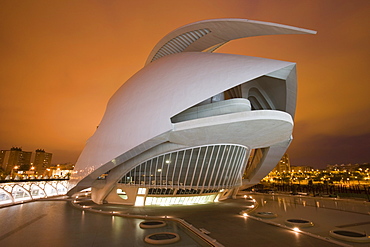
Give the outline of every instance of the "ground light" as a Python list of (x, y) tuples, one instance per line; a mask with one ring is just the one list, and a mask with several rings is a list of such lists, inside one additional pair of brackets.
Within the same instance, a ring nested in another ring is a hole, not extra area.
[(293, 230), (295, 232), (301, 232), (301, 231), (298, 227), (294, 227)]

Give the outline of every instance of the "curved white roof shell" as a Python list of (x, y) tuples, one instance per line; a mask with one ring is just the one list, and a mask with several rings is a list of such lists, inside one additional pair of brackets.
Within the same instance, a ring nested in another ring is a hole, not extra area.
[[(287, 89), (293, 93), (287, 94), (287, 103), (286, 112), (272, 111), (253, 111), (246, 113), (237, 113), (226, 118), (222, 116), (213, 117), (211, 122), (206, 123), (202, 119), (175, 124), (170, 119), (177, 114), (215, 95), (254, 79), (266, 75), (271, 75), (278, 78), (286, 73), (285, 80), (294, 70), (294, 63), (237, 55), (198, 52), (233, 39), (260, 35), (277, 34), (313, 33), (312, 31), (276, 24), (237, 19), (218, 19), (199, 22), (185, 26), (176, 30), (168, 35), (158, 43), (149, 56), (146, 66), (122, 85), (109, 101), (106, 111), (98, 129), (88, 141), (77, 162), (70, 181), (70, 188), (76, 186), (73, 192), (90, 186), (93, 181), (101, 174), (121, 164), (125, 161), (161, 143), (170, 142), (188, 146), (224, 142), (239, 144), (253, 148), (257, 148), (286, 141), (290, 142), (293, 124), (292, 116), (295, 108), (295, 78), (287, 80), (288, 84)], [(195, 41), (185, 45), (178, 42), (185, 37), (179, 38), (188, 32), (208, 28), (209, 32)], [(185, 49), (164, 53), (171, 41)], [(207, 140), (207, 129), (212, 129), (221, 134)], [(227, 133), (239, 132), (235, 135), (229, 134), (228, 139), (223, 137)], [(240, 124), (230, 124), (230, 120)], [(253, 138), (243, 138), (246, 136), (253, 136)], [(230, 128), (231, 132), (223, 132)], [(257, 125), (261, 131), (256, 131)], [(201, 129), (207, 125), (206, 129)]]
[(200, 21), (186, 25), (175, 30), (168, 34), (158, 42), (150, 54), (146, 62), (146, 65), (158, 59), (167, 55), (184, 52), (203, 52), (201, 51), (213, 52), (222, 45), (232, 40), (249, 37), (267, 35), (290, 34), (315, 34), (316, 31), (309, 30), (285, 25), (267, 22), (256, 21), (244, 19), (233, 19), (216, 19)]

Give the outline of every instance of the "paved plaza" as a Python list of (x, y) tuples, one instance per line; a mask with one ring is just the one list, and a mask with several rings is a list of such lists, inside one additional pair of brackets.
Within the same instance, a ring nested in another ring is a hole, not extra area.
[[(279, 217), (269, 220), (259, 220), (255, 217), (244, 217), (239, 214), (242, 210), (250, 210), (251, 202), (242, 196), (234, 200), (228, 200), (214, 204), (162, 207), (158, 206), (136, 207), (117, 205), (97, 205), (91, 202), (88, 197), (79, 197), (73, 206), (67, 198), (52, 200), (37, 201), (1, 208), (0, 215), (3, 224), (0, 225), (0, 246), (57, 246), (152, 246), (142, 241), (149, 232), (137, 226), (143, 220), (90, 212), (89, 207), (97, 210), (118, 212), (122, 214), (175, 217), (183, 219), (197, 228), (203, 228), (210, 232), (209, 236), (225, 246), (235, 247), (244, 246), (370, 246), (368, 243), (353, 243), (335, 240), (329, 237), (329, 231), (336, 228), (370, 232), (369, 203), (330, 199), (279, 195), (251, 195), (256, 201), (258, 205), (254, 211), (268, 211), (276, 213)], [(195, 236), (185, 229), (174, 222), (170, 222), (163, 231), (173, 231), (179, 233), (182, 241), (174, 244), (164, 246), (207, 246)], [(290, 218), (301, 218), (310, 220), (314, 223), (313, 227), (301, 229), (309, 234), (295, 232), (284, 227), (284, 221)]]

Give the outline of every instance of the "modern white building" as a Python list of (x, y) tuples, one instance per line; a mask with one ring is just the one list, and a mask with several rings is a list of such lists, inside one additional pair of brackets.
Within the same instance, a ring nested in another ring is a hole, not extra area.
[(88, 141), (78, 160), (70, 180), (69, 195), (90, 187), (93, 201), (97, 203), (118, 203), (130, 205), (167, 205), (205, 203), (232, 197), (240, 186), (250, 186), (257, 183), (274, 168), (284, 154), (292, 139), (293, 121), (296, 105), (296, 72), (294, 63), (246, 56), (212, 53), (220, 46), (234, 39), (264, 35), (283, 34), (314, 34), (314, 31), (284, 25), (241, 19), (215, 19), (193, 23), (179, 28), (165, 36), (154, 48), (148, 58), (144, 67), (120, 87), (110, 100), (103, 118), (95, 133)]

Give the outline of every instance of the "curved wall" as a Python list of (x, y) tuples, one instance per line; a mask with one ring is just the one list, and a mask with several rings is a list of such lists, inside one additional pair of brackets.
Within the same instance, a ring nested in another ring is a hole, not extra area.
[[(71, 178), (71, 187), (100, 167), (141, 144), (173, 129), (171, 117), (217, 94), (256, 78), (285, 68), (293, 64), (292, 63), (260, 58), (226, 54), (194, 53), (182, 53), (164, 57), (150, 64), (137, 73), (124, 84), (120, 88), (109, 101), (106, 111), (98, 129), (88, 141), (77, 162), (75, 171)], [(101, 174), (96, 174), (94, 179)]]
[[(109, 101), (106, 111), (100, 124), (93, 136), (89, 139), (77, 162), (69, 183), (70, 195), (84, 188), (92, 187), (92, 197), (95, 202), (100, 203), (124, 199), (129, 204), (144, 203), (147, 194), (151, 204), (158, 204), (163, 198), (148, 196), (162, 193), (173, 194), (206, 193), (198, 199), (207, 201), (216, 196), (208, 193), (220, 193), (226, 189), (222, 196), (229, 196), (235, 186), (241, 185), (241, 177), (245, 168), (243, 184), (251, 185), (257, 182), (275, 166), (291, 142), (296, 99), (296, 76), (294, 63), (238, 55), (210, 53), (230, 40), (246, 37), (276, 34), (293, 34), (316, 33), (312, 31), (278, 24), (240, 19), (216, 19), (193, 23), (180, 28), (166, 35), (155, 47), (149, 56), (145, 67), (138, 72), (119, 88)], [(217, 150), (217, 156), (207, 154), (208, 150)], [(176, 160), (181, 155), (181, 164), (170, 159), (176, 155)], [(250, 163), (244, 158), (253, 153)], [(223, 160), (225, 151), (230, 160)], [(183, 200), (170, 198), (179, 203)], [(218, 161), (220, 151), (223, 157)], [(228, 150), (235, 150), (230, 154)]]

